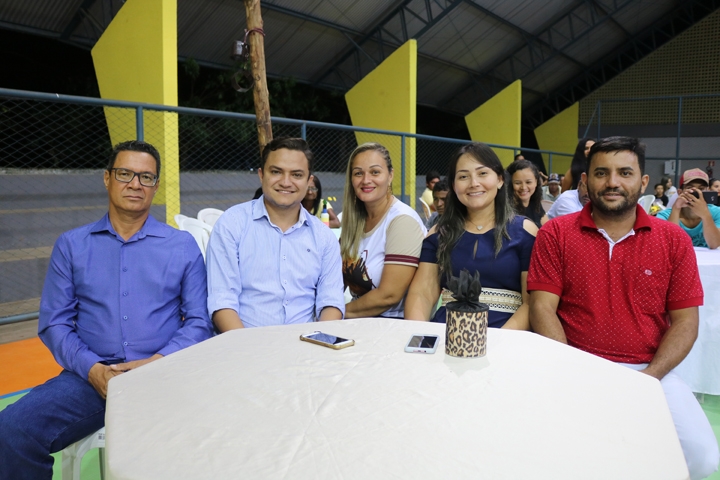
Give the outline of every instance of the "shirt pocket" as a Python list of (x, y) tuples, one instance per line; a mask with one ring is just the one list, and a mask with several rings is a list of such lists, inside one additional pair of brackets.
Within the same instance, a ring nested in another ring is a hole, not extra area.
[(293, 252), (293, 259), (289, 266), (288, 274), (292, 279), (295, 288), (301, 290), (311, 288), (315, 289), (319, 281), (322, 270), (322, 264), (323, 260), (320, 250), (313, 244), (306, 243), (303, 245), (297, 245)]
[(634, 277), (633, 290), (633, 300), (637, 308), (644, 313), (653, 314), (664, 313), (666, 310), (668, 287), (669, 289), (670, 272), (662, 268), (658, 265), (639, 266)]

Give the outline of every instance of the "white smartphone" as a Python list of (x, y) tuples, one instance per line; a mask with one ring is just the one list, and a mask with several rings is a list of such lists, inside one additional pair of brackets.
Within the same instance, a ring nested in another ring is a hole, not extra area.
[(432, 354), (436, 352), (438, 341), (438, 336), (434, 335), (425, 335), (417, 334), (412, 336), (405, 348), (405, 352), (412, 353), (423, 353)]
[(355, 344), (354, 340), (335, 336), (318, 331), (301, 335), (299, 340), (320, 345), (337, 350), (349, 347)]

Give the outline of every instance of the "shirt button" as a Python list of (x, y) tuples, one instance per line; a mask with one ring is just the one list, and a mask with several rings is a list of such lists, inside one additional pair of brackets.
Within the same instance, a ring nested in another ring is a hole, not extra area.
[(123, 316), (123, 319), (126, 320), (129, 318), (127, 316)]
[(128, 292), (123, 292), (123, 296), (127, 296), (128, 294)]
[(123, 342), (123, 345), (126, 346), (128, 345), (128, 342)]
[(122, 271), (125, 272), (127, 271), (127, 267), (123, 267)]
[(284, 254), (282, 258), (284, 259), (282, 260), (286, 260), (286, 256)]
[(283, 280), (283, 284), (287, 284), (287, 280)]

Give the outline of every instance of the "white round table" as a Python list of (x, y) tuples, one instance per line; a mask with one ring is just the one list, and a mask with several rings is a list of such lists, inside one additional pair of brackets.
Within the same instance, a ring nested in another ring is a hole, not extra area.
[[(463, 360), (444, 355), (444, 325), (385, 319), (352, 320), (238, 330), (226, 333), (110, 380), (106, 419), (106, 475), (112, 479), (224, 479), (247, 478), (337, 479), (428, 478), (517, 479), (684, 479), (689, 476), (659, 381), (645, 375), (528, 332), (489, 329), (487, 357)], [(356, 346), (337, 351), (300, 341), (298, 335), (316, 330), (356, 340)], [(440, 334), (442, 343), (435, 354), (408, 354), (402, 350), (412, 334)]]

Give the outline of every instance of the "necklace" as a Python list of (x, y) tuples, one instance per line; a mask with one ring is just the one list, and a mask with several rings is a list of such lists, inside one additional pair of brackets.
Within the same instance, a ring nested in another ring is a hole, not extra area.
[(481, 231), (483, 228), (483, 226), (481, 225), (474, 224), (471, 220), (467, 219), (467, 221), (474, 225), (477, 229), (477, 230)]

